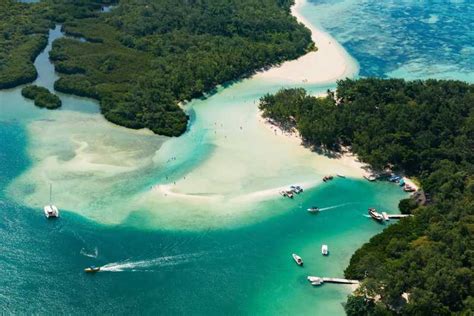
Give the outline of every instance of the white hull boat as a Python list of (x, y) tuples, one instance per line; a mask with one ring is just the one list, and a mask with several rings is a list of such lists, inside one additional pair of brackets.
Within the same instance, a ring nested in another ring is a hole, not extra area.
[(54, 205), (52, 203), (52, 184), (50, 184), (50, 201), (49, 205), (44, 206), (43, 210), (46, 217), (47, 218), (58, 218), (59, 216), (59, 212), (58, 208)]
[(327, 256), (329, 252), (328, 251), (328, 246), (326, 245), (322, 245), (321, 251), (322, 253), (322, 255)]
[(324, 283), (323, 279), (319, 277), (313, 276), (308, 276), (307, 278), (310, 283), (314, 286), (318, 286)]
[(55, 218), (59, 217), (59, 212), (58, 208), (54, 205), (48, 205), (44, 206), (44, 213), (47, 219), (48, 218)]
[(301, 257), (295, 254), (292, 254), (292, 256), (295, 261), (299, 266), (303, 266), (303, 261)]

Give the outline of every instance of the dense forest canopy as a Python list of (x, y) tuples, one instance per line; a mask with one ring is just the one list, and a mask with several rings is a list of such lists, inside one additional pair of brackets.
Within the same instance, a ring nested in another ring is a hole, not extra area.
[[(286, 0), (122, 0), (118, 3), (114, 1), (86, 0), (77, 1), (57, 0), (43, 0), (41, 6), (33, 5), (29, 9), (48, 21), (63, 24), (63, 29), (69, 37), (55, 41), (50, 57), (61, 77), (55, 84), (55, 90), (99, 99), (102, 112), (107, 119), (118, 124), (133, 128), (147, 127), (157, 133), (167, 135), (179, 135), (186, 130), (187, 117), (179, 106), (180, 102), (201, 96), (221, 83), (251, 74), (258, 69), (300, 56), (313, 47), (310, 31), (299, 24), (289, 11), (292, 1)], [(117, 4), (114, 8), (106, 13), (101, 12), (101, 7), (107, 4)]]
[(59, 97), (51, 92), (46, 88), (34, 85), (29, 85), (24, 87), (21, 91), (22, 96), (29, 99), (34, 100), (34, 104), (40, 108), (55, 109), (61, 107), (62, 103)]
[(42, 4), (36, 4), (32, 5), (15, 1), (3, 0), (0, 3), (0, 89), (10, 88), (22, 84), (30, 82), (36, 79), (37, 73), (33, 63), (34, 59), (44, 48), (47, 44), (47, 34), (48, 30), (52, 25), (51, 21), (47, 20), (48, 9), (46, 5)]
[[(416, 207), (412, 212), (415, 216), (401, 220), (373, 238), (354, 254), (345, 273), (346, 277), (364, 280), (356, 296), (350, 296), (346, 308), (348, 315), (389, 315), (393, 314), (416, 315), (448, 315), (454, 313), (468, 313), (474, 311), (474, 281), (473, 277), (474, 249), (473, 235), (474, 231), (474, 85), (457, 81), (415, 81), (372, 79), (364, 79), (339, 81), (335, 95), (330, 92), (327, 97), (319, 98), (309, 96), (304, 89), (287, 89), (261, 99), (260, 107), (264, 116), (272, 119), (284, 128), (297, 128), (307, 145), (336, 150), (342, 145), (352, 146), (352, 150), (363, 160), (379, 168), (390, 165), (420, 179), (423, 189), (433, 197), (429, 205)], [(402, 300), (403, 292), (409, 301)]]

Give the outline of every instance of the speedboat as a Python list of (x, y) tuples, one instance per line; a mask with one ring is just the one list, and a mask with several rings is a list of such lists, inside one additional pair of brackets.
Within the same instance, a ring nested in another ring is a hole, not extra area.
[(308, 276), (307, 278), (310, 283), (314, 286), (318, 286), (324, 283), (323, 279), (319, 277), (313, 276)]
[(287, 197), (293, 199), (294, 196), (293, 191), (288, 191), (282, 190), (281, 192), (280, 190), (280, 194), (284, 197)]
[(100, 271), (100, 267), (92, 266), (89, 267), (84, 269), (84, 272), (89, 273), (95, 273)]
[(49, 205), (44, 206), (44, 213), (47, 219), (48, 218), (58, 218), (59, 216), (59, 212), (58, 208), (54, 205), (51, 204)]
[(325, 182), (332, 180), (333, 180), (333, 176), (329, 175), (328, 176), (324, 176), (323, 179), (324, 183)]
[(297, 194), (299, 194), (303, 192), (303, 188), (297, 185), (294, 185), (290, 186), (291, 191)]
[(313, 206), (307, 209), (307, 211), (311, 213), (317, 213), (319, 212), (319, 208), (315, 206)]
[(398, 183), (401, 179), (401, 177), (396, 175), (392, 175), (388, 180), (391, 182), (396, 182)]
[(322, 245), (321, 249), (322, 255), (327, 256), (329, 252), (328, 251), (328, 246), (324, 244), (325, 245)]
[(417, 190), (411, 186), (407, 184), (406, 183), (403, 190), (406, 192), (413, 192)]
[(384, 220), (384, 219), (383, 215), (377, 212), (375, 208), (369, 208), (368, 211), (368, 215), (369, 213), (370, 217), (379, 222), (383, 222)]
[(370, 175), (368, 176), (364, 176), (365, 179), (371, 182), (378, 180), (376, 179), (378, 178), (374, 175)]
[(295, 254), (292, 254), (292, 256), (295, 261), (299, 266), (303, 266), (303, 261), (301, 257)]
[(345, 176), (341, 174), (337, 174), (338, 177), (343, 178), (347, 178)]

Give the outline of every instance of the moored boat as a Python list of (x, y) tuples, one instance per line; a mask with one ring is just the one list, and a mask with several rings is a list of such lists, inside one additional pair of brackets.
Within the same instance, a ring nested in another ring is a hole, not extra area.
[(365, 179), (371, 182), (376, 181), (377, 177), (374, 175), (370, 175), (368, 176), (364, 176)]
[(298, 194), (302, 193), (303, 192), (303, 188), (301, 186), (297, 185), (292, 185), (291, 187), (290, 185), (290, 190), (295, 193)]
[(295, 261), (299, 266), (303, 266), (303, 261), (301, 257), (293, 253), (292, 256)]
[(50, 201), (49, 205), (44, 206), (43, 210), (46, 217), (47, 218), (58, 218), (59, 216), (59, 212), (58, 208), (54, 205), (52, 203), (52, 184), (50, 184)]
[(59, 212), (58, 208), (54, 205), (51, 204), (49, 205), (44, 206), (44, 213), (47, 219), (48, 218), (58, 218), (59, 216)]
[(377, 212), (375, 208), (369, 208), (368, 211), (368, 215), (369, 213), (370, 217), (379, 222), (383, 222), (384, 220), (384, 219), (383, 215)]
[(323, 177), (323, 181), (326, 182), (332, 180), (333, 180), (333, 176), (329, 175)]
[(327, 256), (329, 254), (328, 247), (328, 246), (324, 244), (325, 245), (322, 245), (321, 249), (322, 255)]
[(414, 192), (417, 190), (411, 186), (407, 184), (406, 183), (403, 189), (405, 192)]
[(346, 178), (347, 177), (341, 174), (337, 174), (338, 177), (342, 178)]
[(323, 279), (319, 277), (313, 276), (308, 276), (307, 279), (313, 286), (318, 286), (324, 283)]
[(280, 190), (280, 194), (284, 197), (287, 197), (292, 199), (294, 196), (293, 192), (292, 191), (282, 190), (281, 192)]

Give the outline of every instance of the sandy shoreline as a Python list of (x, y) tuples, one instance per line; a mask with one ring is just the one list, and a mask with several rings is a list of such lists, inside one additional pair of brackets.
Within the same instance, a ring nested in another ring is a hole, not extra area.
[(281, 65), (257, 74), (255, 77), (267, 80), (282, 81), (287, 81), (318, 84), (334, 82), (338, 79), (356, 76), (359, 70), (358, 64), (332, 36), (322, 30), (317, 28), (304, 18), (301, 12), (302, 7), (306, 4), (306, 0), (296, 0), (294, 5), (291, 9), (291, 13), (298, 21), (306, 26), (312, 32), (312, 39), (318, 49), (317, 51), (311, 52), (295, 60), (285, 62)]
[[(337, 163), (348, 168), (352, 170), (352, 171), (348, 176), (356, 177), (361, 178), (370, 176), (372, 172), (369, 165), (358, 160), (357, 156), (352, 153), (347, 151), (343, 153), (337, 158), (327, 158), (329, 159), (333, 159), (337, 161)], [(257, 119), (261, 126), (269, 131), (273, 134), (277, 136), (283, 136), (284, 139), (297, 145), (303, 146), (302, 143), (302, 139), (298, 131), (294, 130), (293, 132), (286, 132), (276, 125), (271, 123), (268, 119), (262, 117), (262, 112), (257, 110)]]

